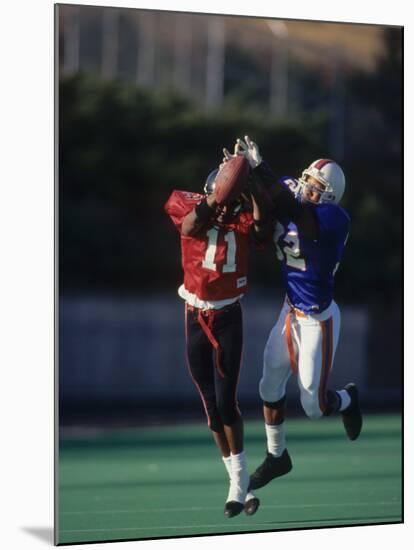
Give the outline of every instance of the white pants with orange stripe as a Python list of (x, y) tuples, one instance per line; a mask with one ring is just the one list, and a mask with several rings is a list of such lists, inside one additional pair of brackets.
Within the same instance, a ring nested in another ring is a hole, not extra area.
[(296, 374), (300, 391), (301, 404), (307, 416), (311, 418), (318, 418), (322, 416), (326, 408), (326, 394), (328, 377), (331, 369), (339, 337), (340, 327), (340, 311), (334, 300), (325, 311), (317, 315), (307, 315), (294, 309), (285, 301), (278, 320), (270, 334), (264, 351), (263, 374), (259, 387), (261, 399), (267, 402), (277, 402), (285, 396), (287, 383), (292, 373)]

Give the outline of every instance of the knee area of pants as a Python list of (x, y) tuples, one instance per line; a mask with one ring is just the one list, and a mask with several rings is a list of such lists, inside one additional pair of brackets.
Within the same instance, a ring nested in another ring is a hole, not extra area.
[(275, 391), (275, 384), (270, 382), (269, 380), (264, 377), (260, 380), (259, 387), (259, 394), (262, 400), (266, 402), (275, 402), (280, 400), (284, 395), (284, 390), (279, 391)]
[(268, 346), (264, 349), (263, 356), (263, 363), (265, 368), (269, 368), (273, 366), (275, 362), (275, 350), (271, 348), (273, 347)]
[(317, 399), (316, 400), (307, 395), (301, 397), (301, 401), (302, 407), (304, 411), (308, 418), (313, 419), (317, 419), (321, 418), (323, 414), (319, 406), (319, 403)]
[(221, 417), (222, 422), (227, 426), (231, 426), (233, 424), (240, 418), (240, 413), (236, 410), (232, 411), (230, 411)]
[(264, 350), (263, 355), (263, 359), (264, 365), (266, 365), (270, 362), (269, 361), (271, 355), (268, 347), (267, 346)]
[(315, 420), (320, 419), (323, 415), (322, 411), (318, 408), (319, 409), (315, 409), (305, 410), (306, 414), (309, 419)]
[(268, 390), (269, 384), (267, 384), (263, 377), (259, 383), (259, 394), (262, 400), (272, 402), (273, 400), (274, 399), (269, 399), (270, 394)]
[(219, 412), (220, 418), (223, 424), (230, 425), (234, 423), (238, 419), (240, 415), (236, 405), (236, 403), (217, 403), (217, 407)]
[(220, 411), (220, 415), (222, 423), (226, 425), (231, 425), (238, 419), (240, 415), (239, 412), (236, 407), (232, 408), (228, 407), (230, 408), (224, 408)]
[(211, 431), (218, 432), (222, 432), (223, 430), (223, 423), (221, 419), (218, 415), (214, 415), (209, 417), (208, 422), (208, 426)]

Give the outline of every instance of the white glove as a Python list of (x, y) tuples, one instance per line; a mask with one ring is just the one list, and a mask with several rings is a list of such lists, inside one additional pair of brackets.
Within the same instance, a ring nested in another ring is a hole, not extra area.
[(219, 170), (221, 170), (224, 166), (226, 162), (237, 156), (238, 152), (237, 151), (237, 145), (236, 143), (234, 150), (234, 154), (231, 154), (228, 150), (227, 148), (223, 148), (223, 152), (224, 158), (223, 156), (222, 162), (219, 167)]
[(245, 135), (245, 141), (238, 138), (235, 145), (235, 153), (243, 156), (247, 159), (252, 169), (256, 168), (262, 162), (262, 158), (259, 152), (259, 149), (256, 143), (250, 140), (249, 136)]

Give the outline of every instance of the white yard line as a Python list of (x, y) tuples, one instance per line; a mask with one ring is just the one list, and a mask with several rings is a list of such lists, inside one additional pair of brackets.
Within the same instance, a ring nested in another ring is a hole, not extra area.
[[(196, 507), (174, 508), (134, 509), (92, 511), (90, 510), (61, 512), (61, 515), (70, 515), (105, 514), (136, 514), (160, 512), (184, 512), (217, 510), (217, 506), (211, 506), (207, 507)], [(382, 502), (361, 502), (339, 503), (306, 504), (297, 505), (291, 504), (261, 505), (260, 509), (278, 509), (325, 508), (341, 507), (376, 506), (381, 506), (398, 504), (398, 501), (384, 501)]]
[[(362, 518), (357, 519), (353, 518), (338, 520), (312, 520), (292, 522), (286, 522), (274, 523), (271, 527), (268, 522), (260, 523), (234, 523), (230, 525), (229, 523), (180, 526), (166, 526), (144, 527), (105, 528), (101, 529), (87, 529), (65, 530), (60, 530), (59, 534), (68, 533), (90, 533), (101, 532), (137, 531), (150, 530), (155, 531), (168, 530), (201, 529), (212, 528), (223, 529), (221, 528), (233, 529), (243, 527), (250, 530), (254, 527), (265, 527), (269, 530), (275, 530), (277, 526), (288, 525), (290, 529), (297, 525), (301, 526), (315, 524), (329, 524), (340, 525), (340, 522), (344, 522), (348, 525), (354, 525), (361, 522), (371, 525), (375, 523), (372, 519), (366, 520)], [(384, 523), (394, 521), (400, 521), (399, 517), (391, 516), (387, 518), (377, 518), (379, 523)]]

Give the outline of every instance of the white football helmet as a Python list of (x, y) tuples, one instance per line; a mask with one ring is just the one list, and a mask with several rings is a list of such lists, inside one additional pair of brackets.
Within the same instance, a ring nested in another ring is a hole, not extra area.
[(340, 166), (332, 160), (328, 159), (318, 159), (302, 172), (302, 175), (299, 179), (300, 185), (300, 189), (299, 193), (302, 195), (305, 187), (307, 184), (307, 179), (310, 175), (324, 186), (324, 190), (321, 194), (319, 199), (318, 204), (325, 203), (331, 203), (338, 204), (342, 197), (345, 189), (345, 176)]

